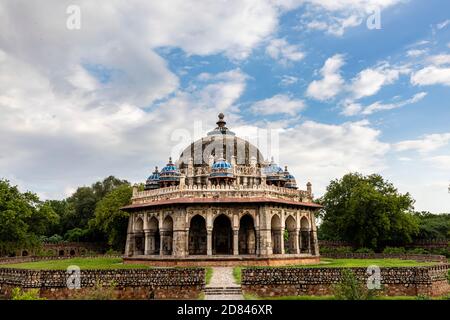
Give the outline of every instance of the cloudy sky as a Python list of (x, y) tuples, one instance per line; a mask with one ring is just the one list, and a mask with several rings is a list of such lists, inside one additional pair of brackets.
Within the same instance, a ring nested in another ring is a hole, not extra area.
[[(214, 127), (218, 112), (224, 112), (230, 128), (240, 136), (250, 137), (269, 128), (278, 133), (280, 150), (275, 156), (282, 165), (288, 165), (301, 187), (311, 180), (315, 195), (320, 197), (329, 181), (351, 171), (383, 174), (403, 192), (409, 191), (417, 201), (415, 209), (450, 213), (450, 196), (447, 187), (450, 182), (450, 2), (439, 0), (172, 0), (165, 1), (73, 0), (1, 0), (0, 5), (0, 176), (45, 198), (60, 198), (70, 195), (77, 186), (90, 184), (111, 174), (133, 182), (144, 181), (155, 165), (164, 166), (169, 155)], [(73, 11), (66, 11), (71, 4), (81, 9), (80, 29), (73, 29)], [(376, 12), (380, 12), (381, 30), (376, 28)]]

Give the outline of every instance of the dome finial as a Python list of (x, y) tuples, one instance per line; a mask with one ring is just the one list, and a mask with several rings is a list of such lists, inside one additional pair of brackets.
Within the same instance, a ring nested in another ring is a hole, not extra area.
[(218, 117), (219, 119), (216, 124), (217, 124), (220, 129), (224, 128), (226, 123), (223, 119), (224, 119), (224, 115), (223, 113), (219, 113)]

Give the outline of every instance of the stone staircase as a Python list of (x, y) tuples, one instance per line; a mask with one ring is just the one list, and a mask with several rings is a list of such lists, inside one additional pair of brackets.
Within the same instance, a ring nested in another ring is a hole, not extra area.
[(242, 292), (241, 287), (237, 286), (233, 286), (231, 287), (206, 287), (204, 291), (205, 292), (205, 296), (211, 296), (230, 295), (242, 295)]
[(205, 286), (204, 292), (205, 296), (205, 300), (239, 300), (243, 299), (242, 291), (241, 286), (235, 283), (233, 276), (233, 268), (225, 267), (214, 267), (213, 270), (212, 278), (209, 284)]

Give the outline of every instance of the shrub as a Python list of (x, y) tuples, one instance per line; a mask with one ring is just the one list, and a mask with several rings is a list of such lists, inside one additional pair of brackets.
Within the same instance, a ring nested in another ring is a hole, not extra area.
[(11, 299), (14, 300), (45, 300), (45, 298), (41, 298), (39, 295), (39, 289), (30, 289), (25, 291), (17, 287), (12, 290), (12, 294)]
[(374, 252), (374, 250), (369, 248), (366, 248), (362, 247), (364, 248), (360, 248), (356, 250), (355, 249), (355, 253), (373, 254)]
[(412, 254), (427, 254), (428, 252), (428, 251), (422, 248), (415, 248), (413, 249), (409, 249), (407, 252), (407, 253)]
[(386, 247), (383, 251), (383, 253), (388, 254), (405, 254), (406, 252), (405, 248), (403, 247)]
[(375, 297), (375, 290), (370, 290), (362, 283), (357, 279), (354, 273), (350, 270), (346, 269), (342, 269), (341, 273), (342, 279), (334, 288), (334, 292), (336, 299), (341, 300), (369, 300)]
[(350, 247), (320, 247), (320, 252), (323, 254), (341, 254), (352, 253), (352, 248)]
[(93, 288), (89, 288), (85, 290), (74, 295), (74, 299), (81, 300), (112, 300), (116, 299), (115, 291), (115, 287), (118, 285), (114, 282), (111, 282), (110, 284), (106, 286), (102, 284), (98, 281), (97, 280)]

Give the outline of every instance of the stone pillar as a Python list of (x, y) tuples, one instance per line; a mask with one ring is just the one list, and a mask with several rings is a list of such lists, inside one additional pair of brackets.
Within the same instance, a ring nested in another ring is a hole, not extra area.
[(280, 247), (281, 253), (281, 254), (285, 254), (284, 241), (284, 233), (285, 229), (283, 228), (281, 228), (280, 231), (280, 243), (281, 249)]
[(144, 255), (149, 255), (153, 254), (153, 250), (151, 249), (151, 245), (153, 241), (150, 230), (145, 230), (144, 233), (145, 238), (144, 239)]
[(212, 256), (212, 229), (207, 229), (207, 254), (208, 256)]
[(127, 234), (127, 238), (125, 252), (125, 256), (133, 256), (135, 253), (135, 240), (134, 233), (131, 233), (131, 232)]
[(294, 250), (294, 254), (298, 254), (300, 253), (299, 240), (299, 233), (300, 235), (299, 229), (295, 229), (293, 232), (292, 230), (293, 234)]
[(174, 230), (173, 232), (172, 251), (172, 255), (179, 257), (183, 257), (187, 255), (185, 250), (186, 244), (186, 239), (185, 230)]
[(308, 233), (308, 253), (311, 254), (311, 239), (312, 233), (310, 230)]
[(161, 228), (160, 231), (160, 256), (163, 256), (164, 254), (164, 248), (165, 234), (165, 230), (164, 232)]
[(233, 255), (239, 255), (239, 229), (233, 229)]

